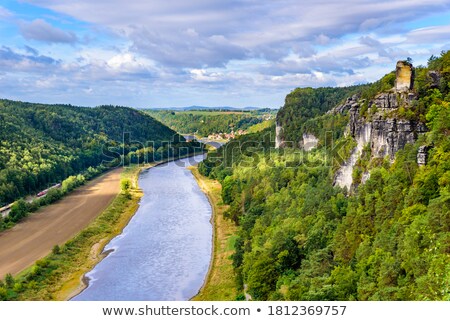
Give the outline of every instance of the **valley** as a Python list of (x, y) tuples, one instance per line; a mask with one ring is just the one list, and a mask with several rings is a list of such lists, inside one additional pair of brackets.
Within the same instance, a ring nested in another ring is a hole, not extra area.
[[(167, 286), (160, 285), (175, 277), (163, 276), (160, 283), (145, 278), (156, 273), (174, 271), (179, 286), (150, 299), (239, 300), (337, 301), (354, 300), (449, 300), (450, 258), (449, 254), (450, 212), (449, 194), (450, 52), (442, 52), (439, 57), (432, 56), (427, 65), (414, 67), (409, 61), (399, 61), (394, 70), (374, 83), (344, 87), (297, 88), (287, 95), (284, 105), (273, 119), (271, 111), (224, 112), (220, 111), (140, 111), (120, 107), (100, 107), (81, 112), (72, 106), (44, 106), (43, 111), (52, 110), (45, 121), (36, 121), (38, 107), (25, 105), (21, 122), (25, 135), (42, 143), (37, 150), (29, 146), (26, 139), (6, 135), (18, 122), (13, 119), (18, 103), (3, 101), (0, 110), (6, 123), (2, 132), (4, 153), (0, 179), (5, 204), (45, 187), (55, 177), (63, 182), (61, 192), (52, 192), (39, 204), (17, 201), (8, 216), (1, 221), (4, 230), (0, 236), (0, 247), (4, 239), (4, 282), (0, 284), (0, 298), (5, 300), (24, 299), (67, 299), (85, 274), (94, 281), (79, 298), (88, 300), (96, 298), (125, 299), (127, 285), (145, 279), (150, 288), (131, 290), (128, 297), (141, 300)], [(141, 260), (132, 254), (137, 245), (128, 242), (142, 231), (144, 224), (127, 223), (145, 219), (149, 222), (174, 221), (150, 233), (156, 253), (145, 247), (138, 252), (150, 253)], [(148, 179), (140, 167), (207, 151), (206, 158), (193, 169), (197, 182), (183, 166), (171, 161), (172, 170), (150, 169)], [(124, 256), (130, 266), (138, 266), (129, 276), (133, 281), (119, 285), (110, 293), (112, 269), (117, 272)], [(197, 266), (182, 255), (174, 262), (169, 260), (186, 251), (188, 239), (193, 248), (202, 249), (198, 274), (185, 266)], [(235, 134), (238, 127), (242, 131), (207, 150), (198, 136), (214, 136), (217, 132)], [(118, 164), (125, 165), (128, 176), (123, 182), (118, 177), (120, 170), (113, 170), (98, 178), (94, 177)], [(84, 118), (81, 129), (70, 123), (64, 123), (58, 114)], [(59, 154), (77, 154), (77, 159), (66, 158), (65, 166), (46, 149), (54, 147)], [(87, 115), (103, 112), (109, 125), (103, 128)], [(26, 243), (41, 244), (22, 264)], [(197, 220), (196, 214), (211, 219), (213, 236), (202, 238), (211, 226)], [(38, 169), (47, 162), (50, 166), (47, 179)], [(136, 139), (120, 140), (126, 130), (131, 131)], [(89, 175), (95, 179), (83, 186), (84, 178), (70, 175)], [(106, 155), (100, 153), (100, 141), (108, 146)], [(206, 203), (205, 215), (193, 205)], [(31, 269), (18, 273), (36, 259), (40, 259)], [(66, 242), (44, 258), (54, 244)], [(26, 170), (36, 173), (32, 181), (27, 181)], [(34, 155), (27, 164), (21, 163), (26, 155)], [(158, 247), (167, 240), (175, 241), (166, 247)], [(84, 157), (90, 161), (74, 168)], [(75, 262), (88, 262), (77, 270)], [(40, 162), (32, 163), (41, 150)], [(103, 156), (108, 156), (110, 162), (104, 166)], [(209, 205), (199, 187), (209, 196)], [(194, 202), (179, 202), (193, 196)], [(153, 137), (154, 144), (142, 144)], [(39, 242), (40, 235), (50, 237)], [(58, 237), (51, 237), (53, 227)], [(121, 246), (130, 250), (121, 253)], [(179, 231), (192, 230), (189, 235)], [(116, 234), (120, 236), (107, 245)]]

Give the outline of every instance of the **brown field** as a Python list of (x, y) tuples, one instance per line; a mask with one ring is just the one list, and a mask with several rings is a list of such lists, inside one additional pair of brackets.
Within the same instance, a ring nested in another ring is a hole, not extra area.
[(97, 216), (105, 209), (120, 191), (120, 174), (123, 168), (118, 168), (87, 183), (56, 203), (45, 207), (41, 209), (11, 229), (0, 233), (0, 280), (8, 273), (17, 274), (31, 265), (37, 260), (49, 254), (56, 244), (63, 244), (83, 229)]

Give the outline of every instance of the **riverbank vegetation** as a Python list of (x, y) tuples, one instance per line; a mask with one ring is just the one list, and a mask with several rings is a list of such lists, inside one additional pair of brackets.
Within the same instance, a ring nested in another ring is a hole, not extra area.
[[(223, 202), (231, 206), (223, 215), (236, 223), (238, 232), (233, 259), (233, 266), (237, 275), (237, 287), (243, 293), (244, 284), (248, 286), (248, 291), (254, 300), (450, 300), (450, 175), (450, 51), (430, 60), (429, 66), (418, 68), (424, 82), (417, 85), (420, 95), (415, 110), (425, 119), (429, 131), (397, 153), (394, 163), (383, 159), (370, 171), (370, 177), (350, 195), (347, 190), (333, 186), (334, 168), (329, 162), (332, 145), (322, 144), (310, 152), (287, 148), (274, 150), (264, 137), (268, 132), (240, 137), (217, 151), (211, 152), (206, 160), (199, 165), (200, 173), (221, 182)], [(295, 134), (306, 122), (332, 107), (322, 102), (323, 109), (294, 113), (295, 94), (286, 100), (287, 110), (283, 117), (300, 116), (305, 118), (295, 124), (297, 118), (287, 119), (293, 126), (287, 130), (287, 137), (297, 141), (302, 137)], [(424, 145), (428, 148), (428, 164), (419, 167), (417, 163), (417, 150)], [(438, 86), (431, 77), (424, 77), (434, 68), (440, 76)], [(343, 132), (344, 122), (334, 122), (336, 132)], [(316, 95), (306, 90), (306, 101)], [(337, 96), (331, 103), (336, 104), (342, 98)]]
[(197, 167), (192, 167), (191, 170), (201, 188), (207, 196), (213, 209), (213, 228), (214, 232), (213, 239), (213, 249), (212, 258), (209, 271), (204, 284), (200, 291), (192, 300), (197, 301), (222, 301), (235, 300), (237, 293), (234, 270), (232, 266), (232, 256), (234, 252), (234, 243), (236, 239), (236, 227), (231, 221), (224, 218), (224, 214), (229, 206), (223, 203), (221, 195), (221, 186), (218, 181), (206, 178), (199, 173)]

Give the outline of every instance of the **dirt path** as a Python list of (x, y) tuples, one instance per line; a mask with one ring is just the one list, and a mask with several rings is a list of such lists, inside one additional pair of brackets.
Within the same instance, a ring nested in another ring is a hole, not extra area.
[(63, 244), (84, 228), (98, 215), (102, 212), (120, 191), (120, 174), (123, 168), (118, 168), (92, 181), (68, 195), (62, 200), (41, 209), (11, 229), (0, 233), (0, 280), (8, 273), (16, 274), (33, 264), (37, 260), (47, 255), (56, 244)]

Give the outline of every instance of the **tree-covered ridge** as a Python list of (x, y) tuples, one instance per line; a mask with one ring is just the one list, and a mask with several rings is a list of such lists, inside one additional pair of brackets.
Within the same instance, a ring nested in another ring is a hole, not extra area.
[[(103, 152), (104, 146), (117, 146), (118, 152), (123, 144), (123, 133), (129, 133), (130, 142), (125, 144), (125, 155), (133, 146), (133, 142), (137, 141), (144, 144), (149, 141), (156, 141), (154, 153), (162, 141), (185, 140), (177, 135), (174, 131), (142, 112), (134, 109), (124, 107), (104, 106), (93, 108), (85, 108), (66, 105), (50, 105), (26, 103), (7, 100), (0, 100), (0, 205), (14, 201), (23, 196), (41, 190), (70, 176), (99, 165), (104, 161), (112, 161)], [(108, 154), (115, 157), (119, 154)], [(135, 145), (140, 148), (139, 144)]]
[(264, 109), (253, 111), (241, 111), (237, 112), (233, 111), (207, 110), (195, 111), (197, 110), (185, 111), (178, 111), (150, 109), (146, 111), (153, 117), (180, 133), (189, 134), (196, 134), (203, 137), (216, 133), (230, 133), (233, 131), (246, 130), (253, 125), (258, 124), (269, 118), (274, 116), (274, 112), (268, 109)]
[(283, 128), (282, 136), (283, 140), (288, 141), (297, 142), (301, 140), (304, 132), (308, 132), (308, 129), (303, 126), (306, 121), (318, 116), (322, 115), (350, 96), (359, 93), (370, 85), (357, 85), (359, 86), (341, 87), (301, 88), (297, 88), (290, 93), (286, 97), (284, 106), (280, 109), (277, 115), (277, 124), (280, 124)]
[[(413, 110), (420, 112), (426, 120), (429, 131), (414, 144), (408, 145), (397, 153), (394, 163), (384, 159), (372, 168), (370, 178), (351, 195), (333, 185), (334, 170), (329, 160), (331, 146), (324, 144), (307, 154), (295, 149), (261, 149), (268, 144), (262, 137), (240, 138), (232, 142), (235, 146), (233, 153), (226, 148), (210, 155), (200, 167), (202, 173), (218, 179), (222, 184), (224, 202), (231, 205), (227, 214), (239, 227), (239, 236), (235, 245), (234, 263), (238, 286), (242, 289), (246, 283), (249, 292), (255, 300), (450, 300), (450, 51), (437, 58), (431, 59), (428, 67), (422, 67), (418, 72), (423, 74), (423, 82), (417, 85), (419, 100)], [(417, 150), (424, 145), (429, 146), (428, 163), (422, 167), (417, 165)], [(439, 74), (439, 83), (430, 74), (431, 68)], [(381, 81), (373, 86), (383, 86)], [(305, 123), (317, 120), (309, 118)]]

